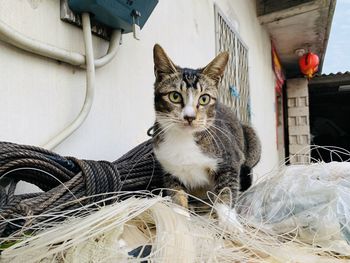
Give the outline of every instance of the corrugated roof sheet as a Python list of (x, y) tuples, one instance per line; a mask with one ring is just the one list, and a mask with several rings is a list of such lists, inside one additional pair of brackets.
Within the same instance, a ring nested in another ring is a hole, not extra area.
[(338, 77), (345, 76), (350, 76), (350, 71), (345, 71), (347, 72), (339, 72), (335, 73), (323, 74), (319, 75), (318, 73), (315, 77), (315, 78), (320, 77), (327, 77), (334, 76)]
[(309, 81), (309, 85), (326, 85), (324, 84), (331, 85), (342, 85), (346, 84), (346, 85), (350, 84), (350, 71), (345, 71), (347, 72), (341, 72), (325, 74), (319, 74), (317, 75)]

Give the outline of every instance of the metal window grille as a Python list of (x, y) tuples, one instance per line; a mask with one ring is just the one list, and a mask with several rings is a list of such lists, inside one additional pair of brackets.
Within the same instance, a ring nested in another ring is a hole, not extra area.
[(219, 9), (215, 5), (215, 19), (216, 41), (216, 52), (228, 51), (230, 55), (228, 64), (223, 78), (219, 87), (219, 101), (228, 106), (234, 111), (242, 123), (250, 123), (250, 103), (249, 86), (248, 63), (248, 50), (244, 43), (241, 40), (238, 35)]

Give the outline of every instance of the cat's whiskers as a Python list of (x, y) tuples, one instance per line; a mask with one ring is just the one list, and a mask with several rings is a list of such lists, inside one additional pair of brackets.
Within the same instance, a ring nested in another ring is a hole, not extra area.
[(182, 122), (176, 119), (166, 118), (157, 118), (157, 121), (160, 123), (170, 122), (173, 123), (182, 123)]
[(210, 132), (210, 129), (211, 127), (221, 132), (222, 133), (231, 141), (231, 139), (232, 138), (228, 137), (228, 133), (226, 133), (221, 129), (215, 125), (214, 126), (214, 122), (213, 122), (210, 124), (207, 123), (210, 122), (215, 119), (209, 118), (205, 120), (202, 120), (198, 122), (202, 129), (210, 133), (211, 136), (216, 143), (217, 147), (218, 145), (217, 140), (214, 139), (216, 138), (215, 137), (219, 140), (222, 146), (225, 147), (225, 145), (222, 141), (220, 137), (215, 131)]
[(173, 126), (177, 126), (183, 123), (176, 121), (168, 119), (157, 119), (157, 121), (159, 124), (159, 125), (164, 127), (170, 124), (173, 124)]
[[(215, 144), (218, 150), (219, 149), (220, 149), (219, 145), (213, 134), (212, 134), (208, 128), (204, 127), (205, 128), (204, 132), (208, 134), (213, 140), (213, 141)], [(221, 141), (219, 137), (218, 138), (220, 141), (222, 146), (224, 147), (224, 145), (222, 141)]]
[(163, 134), (170, 129), (176, 124), (174, 123), (173, 123), (169, 121), (169, 122), (164, 124), (164, 126), (160, 125), (160, 128), (156, 129), (154, 132), (154, 137), (155, 137), (159, 136)]
[(213, 118), (209, 118), (206, 120), (210, 121), (214, 121), (212, 122), (219, 121), (222, 123), (229, 123), (229, 124), (232, 122), (222, 119), (223, 118), (218, 118), (217, 116)]
[(169, 119), (173, 120), (177, 122), (181, 122), (182, 121), (172, 115), (167, 113), (163, 113), (157, 112), (156, 116), (158, 117), (156, 118)]
[(195, 120), (195, 122), (198, 127), (203, 126), (204, 128), (205, 124), (205, 121), (203, 120)]
[(207, 134), (208, 134), (209, 137), (211, 137), (217, 148), (220, 149), (219, 145), (217, 141), (211, 132), (207, 129), (206, 129), (203, 131)]
[(159, 115), (157, 115), (156, 119), (159, 124), (164, 124), (171, 123), (178, 124), (182, 122), (176, 118), (172, 117), (163, 116)]
[(213, 123), (210, 127), (211, 127), (222, 133), (229, 141), (232, 141), (232, 139), (228, 131), (218, 126)]
[(218, 139), (220, 143), (223, 148), (226, 148), (226, 143), (224, 142), (223, 141), (221, 137), (216, 133), (214, 132), (216, 131), (210, 130), (210, 127), (208, 130), (209, 130), (212, 132), (213, 136), (217, 138), (217, 141)]

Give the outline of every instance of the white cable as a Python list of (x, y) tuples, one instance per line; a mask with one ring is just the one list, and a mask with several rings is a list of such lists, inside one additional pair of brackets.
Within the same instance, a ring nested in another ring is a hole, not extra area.
[(92, 45), (91, 28), (89, 16), (85, 14), (83, 20), (83, 25), (85, 48), (85, 56), (77, 52), (68, 51), (33, 39), (25, 36), (20, 33), (2, 21), (0, 19), (0, 39), (23, 50), (39, 55), (64, 62), (73, 65), (78, 66), (87, 70), (87, 86), (86, 90), (85, 101), (79, 114), (73, 122), (43, 146), (44, 148), (53, 149), (77, 129), (79, 128), (89, 113), (91, 108), (94, 96), (94, 89), (95, 69), (103, 66), (110, 62), (116, 55), (120, 44), (121, 36), (121, 29), (115, 30), (112, 33), (108, 50), (106, 55), (98, 59), (94, 60)]
[(94, 57), (93, 52), (91, 31), (90, 18), (88, 13), (82, 13), (82, 19), (83, 29), (85, 49), (86, 59), (86, 79), (87, 85), (85, 99), (84, 104), (79, 114), (74, 121), (58, 134), (54, 137), (47, 143), (43, 147), (47, 149), (52, 149), (54, 148), (69, 136), (77, 129), (79, 128), (89, 114), (92, 104), (94, 96), (95, 72)]
[(114, 30), (112, 33), (108, 50), (106, 55), (102, 57), (95, 60), (94, 65), (95, 63), (95, 68), (98, 68), (103, 66), (107, 64), (116, 56), (118, 49), (120, 45), (121, 37), (121, 30), (117, 29), (119, 30)]
[[(73, 65), (78, 66), (85, 67), (85, 56), (77, 52), (70, 51), (50, 45), (28, 37), (22, 34), (4, 22), (0, 20), (0, 39), (4, 41), (21, 49), (46, 57), (64, 62)], [(103, 57), (95, 60), (95, 67), (101, 67), (111, 61), (116, 54), (118, 49), (121, 36), (121, 30), (118, 29), (113, 31), (111, 38), (108, 53)]]

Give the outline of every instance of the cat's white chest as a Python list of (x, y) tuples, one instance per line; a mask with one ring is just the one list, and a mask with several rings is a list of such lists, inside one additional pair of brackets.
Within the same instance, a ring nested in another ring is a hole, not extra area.
[(192, 135), (191, 134), (175, 130), (170, 130), (164, 136), (164, 140), (154, 149), (155, 155), (166, 171), (175, 176), (187, 187), (191, 189), (204, 186), (210, 184), (209, 171), (217, 169), (218, 159), (212, 158), (202, 152), (198, 145), (196, 144)]

